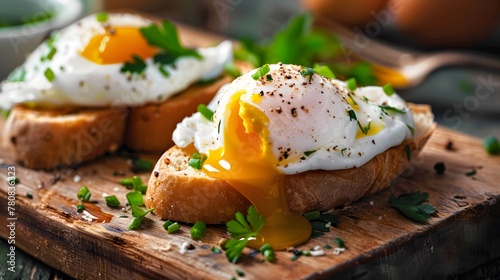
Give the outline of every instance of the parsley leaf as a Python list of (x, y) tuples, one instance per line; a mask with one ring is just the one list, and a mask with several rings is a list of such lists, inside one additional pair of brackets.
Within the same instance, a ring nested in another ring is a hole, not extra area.
[(149, 45), (161, 48), (165, 53), (173, 56), (177, 58), (181, 56), (192, 56), (199, 59), (202, 59), (202, 57), (196, 50), (185, 48), (181, 45), (178, 34), (177, 30), (174, 24), (168, 21), (163, 20), (160, 25), (152, 24), (148, 26), (140, 28), (140, 32), (147, 41)]
[(428, 200), (428, 193), (424, 192), (417, 191), (417, 192), (402, 194), (397, 197), (392, 194), (389, 199), (389, 205), (397, 209), (404, 215), (414, 221), (420, 223), (426, 223), (430, 219), (430, 215), (436, 212), (435, 207), (430, 204), (421, 204)]
[(177, 57), (169, 54), (160, 53), (153, 56), (153, 60), (156, 65), (158, 65), (158, 69), (163, 76), (168, 77), (170, 76), (170, 74), (165, 67), (167, 65), (173, 65)]
[(406, 114), (406, 112), (405, 110), (396, 108), (391, 106), (385, 105), (379, 105), (379, 108), (382, 109), (383, 112), (387, 114), (387, 112), (393, 112), (402, 114)]
[(233, 263), (236, 263), (250, 238), (257, 236), (259, 231), (261, 230), (265, 223), (265, 219), (263, 215), (260, 215), (254, 207), (250, 206), (248, 210), (246, 221), (241, 211), (235, 214), (235, 220), (232, 220), (226, 223), (227, 230), (229, 233), (232, 239), (227, 242), (225, 246), (226, 250), (226, 256), (229, 261)]
[(320, 236), (324, 234), (324, 232), (329, 232), (330, 230), (330, 226), (334, 226), (338, 225), (339, 222), (337, 218), (329, 214), (323, 214), (318, 211), (314, 211), (310, 212), (304, 213), (304, 217), (309, 220), (313, 230), (312, 231), (311, 236), (316, 237)]
[(147, 66), (143, 59), (140, 57), (136, 55), (132, 55), (133, 62), (125, 62), (125, 63), (120, 70), (120, 72), (134, 74), (134, 73), (138, 74), (142, 74), (146, 68)]

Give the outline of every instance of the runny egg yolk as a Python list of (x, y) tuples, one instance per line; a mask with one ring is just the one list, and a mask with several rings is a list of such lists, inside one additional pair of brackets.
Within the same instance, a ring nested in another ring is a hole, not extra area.
[(311, 231), (311, 225), (303, 216), (288, 209), (285, 196), (284, 181), (284, 175), (276, 168), (277, 160), (273, 154), (268, 139), (269, 131), (267, 127), (269, 120), (259, 109), (247, 103), (241, 102), (240, 98), (244, 91), (240, 91), (232, 97), (226, 108), (226, 125), (224, 129), (224, 145), (216, 150), (208, 151), (208, 158), (203, 166), (203, 171), (210, 176), (224, 180), (230, 184), (246, 197), (265, 218), (266, 222), (256, 239), (249, 242), (249, 246), (257, 248), (268, 242), (275, 250), (284, 249), (302, 243), (310, 237)]
[(91, 38), (89, 42), (83, 51), (82, 56), (98, 64), (108, 64), (123, 63), (132, 59), (132, 55), (136, 55), (144, 59), (150, 58), (157, 52), (156, 48), (150, 46), (140, 32), (139, 28), (129, 27), (116, 27), (108, 29), (106, 33), (97, 35)]

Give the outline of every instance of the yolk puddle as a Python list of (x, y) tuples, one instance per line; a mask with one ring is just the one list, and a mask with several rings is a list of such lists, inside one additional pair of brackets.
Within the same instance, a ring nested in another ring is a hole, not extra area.
[(366, 134), (365, 134), (359, 127), (356, 135), (356, 139), (357, 139), (368, 136), (374, 135), (378, 133), (382, 130), (383, 130), (385, 126), (381, 123), (372, 123), (374, 122), (370, 123), (370, 127)]
[(210, 176), (225, 180), (250, 200), (260, 214), (264, 216), (266, 220), (265, 226), (261, 230), (257, 239), (249, 242), (249, 247), (258, 248), (267, 242), (276, 250), (285, 249), (308, 240), (312, 230), (309, 222), (301, 215), (289, 210), (286, 202), (284, 186), (284, 175), (276, 168), (277, 160), (272, 153), (268, 139), (269, 131), (266, 125), (269, 121), (265, 115), (256, 108), (249, 104), (240, 102), (240, 97), (245, 91), (241, 91), (234, 95), (228, 105), (226, 118), (227, 124), (224, 130), (224, 146), (216, 150), (209, 151), (208, 158), (203, 166), (203, 171)]
[(100, 34), (93, 37), (82, 52), (82, 56), (98, 64), (109, 64), (122, 63), (132, 60), (132, 55), (136, 55), (144, 59), (150, 58), (157, 53), (157, 49), (150, 46), (140, 32), (139, 28), (127, 27), (118, 27), (109, 29), (105, 34)]

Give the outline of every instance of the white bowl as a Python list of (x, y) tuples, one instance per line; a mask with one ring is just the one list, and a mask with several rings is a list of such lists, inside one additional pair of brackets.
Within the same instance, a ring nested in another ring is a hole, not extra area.
[(14, 68), (23, 63), (27, 55), (35, 49), (47, 36), (52, 29), (59, 29), (73, 22), (82, 16), (82, 4), (80, 0), (18, 0), (14, 1), (10, 0), (0, 0), (0, 21), (5, 22), (17, 22), (24, 18), (39, 16), (43, 13), (50, 11), (55, 13), (50, 19), (43, 21), (27, 24), (12, 26), (0, 27), (0, 80), (4, 80)]

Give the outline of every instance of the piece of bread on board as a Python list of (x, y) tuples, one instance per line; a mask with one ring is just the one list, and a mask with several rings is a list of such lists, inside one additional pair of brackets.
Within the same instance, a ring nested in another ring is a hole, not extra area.
[[(130, 113), (127, 125), (127, 130), (125, 142), (127, 146), (136, 151), (160, 154), (173, 145), (172, 134), (175, 129), (177, 124), (182, 121), (184, 117), (188, 116), (196, 112), (198, 104), (208, 104), (222, 85), (232, 82), (233, 78), (227, 75), (223, 75), (211, 83), (207, 84), (196, 84), (192, 85), (187, 89), (169, 99), (164, 102), (157, 104), (149, 104), (142, 106), (130, 108)], [(242, 61), (236, 61), (235, 64), (241, 73), (246, 73), (252, 70), (254, 66)]]
[[(397, 146), (393, 147), (378, 155), (362, 166), (355, 168), (329, 171), (317, 170), (285, 176), (285, 190), (289, 208), (300, 213), (316, 210), (325, 211), (341, 205), (348, 204), (362, 197), (372, 194), (385, 188), (410, 165), (407, 153), (407, 145), (414, 157), (421, 150), (436, 126), (430, 106), (424, 105), (409, 104), (414, 116), (415, 128), (414, 136)], [(145, 204), (149, 208), (155, 208), (155, 214), (164, 219), (192, 223), (199, 221), (211, 224), (215, 224), (228, 221), (234, 218), (234, 213), (238, 211), (245, 213), (251, 203), (246, 198), (225, 181), (210, 177), (204, 173), (188, 166), (188, 160), (194, 148), (181, 149), (175, 146), (165, 152), (156, 165), (149, 181)]]
[(108, 152), (112, 152), (119, 148), (123, 142), (127, 112), (127, 108), (97, 109), (67, 108), (63, 109), (35, 109), (20, 105), (13, 107), (3, 129), (3, 144), (7, 150), (11, 151), (15, 160), (25, 167), (36, 169), (51, 169), (61, 166), (68, 166), (73, 167), (79, 164), (96, 158)]

